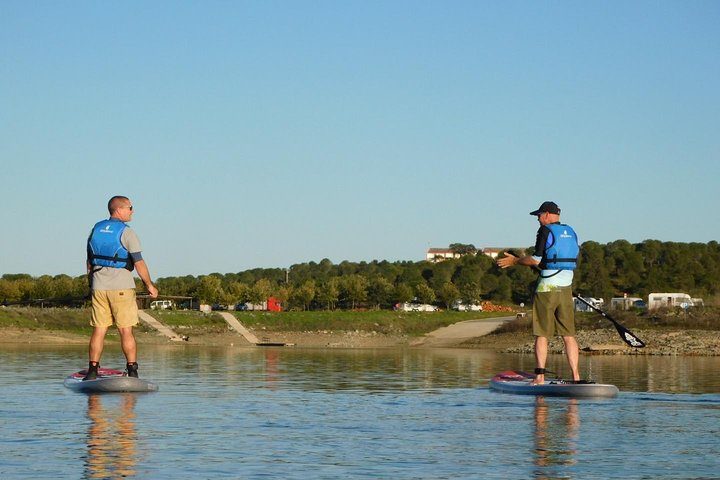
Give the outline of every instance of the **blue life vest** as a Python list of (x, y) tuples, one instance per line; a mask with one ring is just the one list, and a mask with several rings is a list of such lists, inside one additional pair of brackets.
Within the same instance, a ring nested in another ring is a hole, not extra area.
[(95, 224), (88, 239), (87, 250), (88, 262), (95, 267), (102, 267), (123, 268), (132, 271), (134, 267), (128, 251), (121, 243), (121, 237), (123, 232), (127, 226), (124, 222), (111, 218), (111, 219), (101, 221)]
[(541, 268), (551, 270), (572, 270), (576, 269), (579, 252), (578, 238), (572, 227), (560, 223), (546, 225), (552, 234), (553, 240), (552, 244), (546, 248), (541, 264)]

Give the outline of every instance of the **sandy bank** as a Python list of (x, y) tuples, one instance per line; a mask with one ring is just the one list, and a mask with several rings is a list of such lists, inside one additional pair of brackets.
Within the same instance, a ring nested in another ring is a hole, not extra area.
[[(353, 331), (349, 332), (332, 332), (328, 331), (312, 332), (273, 332), (270, 337), (264, 332), (255, 332), (262, 341), (282, 342), (300, 347), (323, 348), (377, 348), (405, 346), (409, 345), (409, 337), (404, 335), (387, 335), (374, 332)], [(136, 341), (142, 345), (162, 345), (231, 346), (242, 346), (253, 347), (243, 337), (232, 331), (225, 333), (212, 333), (183, 331), (188, 337), (188, 342), (174, 342), (159, 334), (138, 329), (135, 333)], [(59, 331), (4, 327), (0, 332), (0, 344), (4, 343), (45, 345), (64, 344), (87, 345), (90, 336), (63, 331)], [(119, 342), (119, 334), (111, 329), (108, 333), (106, 339), (107, 344)]]
[[(633, 331), (648, 344), (645, 349), (632, 349), (624, 345), (614, 329), (578, 331), (577, 341), (584, 354), (676, 355), (694, 355), (715, 356), (720, 355), (720, 332), (703, 330), (641, 330)], [(263, 341), (282, 342), (308, 348), (386, 348), (409, 347), (419, 339), (405, 335), (388, 335), (375, 332), (360, 331), (338, 332), (325, 331), (307, 332), (272, 332), (256, 331), (257, 336)], [(440, 345), (430, 343), (412, 348), (475, 348), (507, 353), (533, 353), (533, 338), (525, 332), (515, 333), (491, 334), (469, 340), (458, 339), (457, 343), (445, 341)], [(173, 342), (155, 332), (136, 330), (136, 340), (142, 345), (213, 346), (253, 347), (237, 333), (230, 331), (223, 333), (183, 332), (189, 336), (188, 342)], [(36, 330), (6, 327), (0, 331), (0, 343), (14, 343), (43, 345), (64, 344), (87, 345), (89, 336), (61, 331)], [(562, 353), (562, 341), (554, 338), (549, 345), (551, 353)], [(106, 340), (108, 344), (120, 341), (117, 332), (110, 330)]]

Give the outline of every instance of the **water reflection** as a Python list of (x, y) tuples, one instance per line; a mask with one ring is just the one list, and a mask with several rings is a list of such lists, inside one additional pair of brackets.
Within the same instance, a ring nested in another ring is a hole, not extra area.
[[(87, 453), (85, 461), (85, 478), (89, 479), (106, 478), (126, 478), (136, 476), (137, 438), (134, 409), (136, 401), (136, 394), (124, 394), (120, 396), (105, 396), (96, 394), (88, 396), (88, 406), (87, 415), (90, 422), (87, 438)], [(104, 402), (119, 401), (118, 407), (106, 408)]]
[[(274, 349), (264, 349), (262, 360), (253, 352), (229, 353), (224, 373), (228, 381), (245, 381), (260, 380), (266, 387), (271, 385), (294, 389), (330, 391), (344, 391), (359, 390), (371, 392), (397, 391), (462, 386), (475, 386), (486, 381), (485, 369), (489, 358), (482, 352), (458, 351), (419, 352), (408, 350), (356, 350), (334, 351), (330, 354), (325, 351)], [(215, 363), (224, 361), (220, 357)]]
[(280, 367), (280, 352), (276, 349), (267, 349), (264, 351), (265, 371), (265, 380), (268, 388), (273, 388), (279, 379)]
[(535, 421), (534, 450), (535, 455), (534, 462), (537, 468), (535, 472), (535, 478), (541, 479), (572, 478), (572, 476), (559, 474), (563, 467), (576, 465), (577, 444), (580, 421), (578, 400), (574, 399), (563, 399), (558, 402), (549, 403), (546, 398), (539, 395), (536, 399), (534, 417)]

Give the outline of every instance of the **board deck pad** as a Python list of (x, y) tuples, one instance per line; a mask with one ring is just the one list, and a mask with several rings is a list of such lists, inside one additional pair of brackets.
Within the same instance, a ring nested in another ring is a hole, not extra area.
[(99, 368), (97, 379), (84, 381), (83, 379), (87, 373), (87, 369), (76, 372), (66, 377), (64, 381), (64, 386), (74, 391), (91, 393), (96, 392), (148, 392), (157, 391), (159, 388), (157, 384), (143, 379), (125, 376), (125, 372), (119, 370)]
[(544, 384), (538, 385), (533, 385), (534, 375), (519, 371), (508, 371), (496, 374), (490, 381), (490, 388), (500, 392), (524, 395), (536, 395), (580, 398), (585, 397), (603, 397), (608, 398), (618, 396), (619, 390), (615, 385), (592, 383), (580, 383), (559, 379), (546, 379)]

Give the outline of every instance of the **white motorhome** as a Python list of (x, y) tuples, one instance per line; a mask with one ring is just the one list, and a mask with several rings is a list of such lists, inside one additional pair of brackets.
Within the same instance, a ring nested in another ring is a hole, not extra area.
[[(574, 298), (575, 311), (586, 312), (594, 311), (590, 306), (589, 306), (580, 300), (576, 298)], [(587, 297), (583, 297), (586, 301), (595, 307), (595, 308), (602, 309), (604, 304), (604, 299), (602, 298)]]
[(704, 302), (702, 298), (691, 298), (692, 302), (694, 307), (702, 307), (704, 306)]
[(687, 293), (650, 293), (648, 297), (648, 310), (665, 307), (676, 307), (687, 308), (695, 305), (692, 298)]

